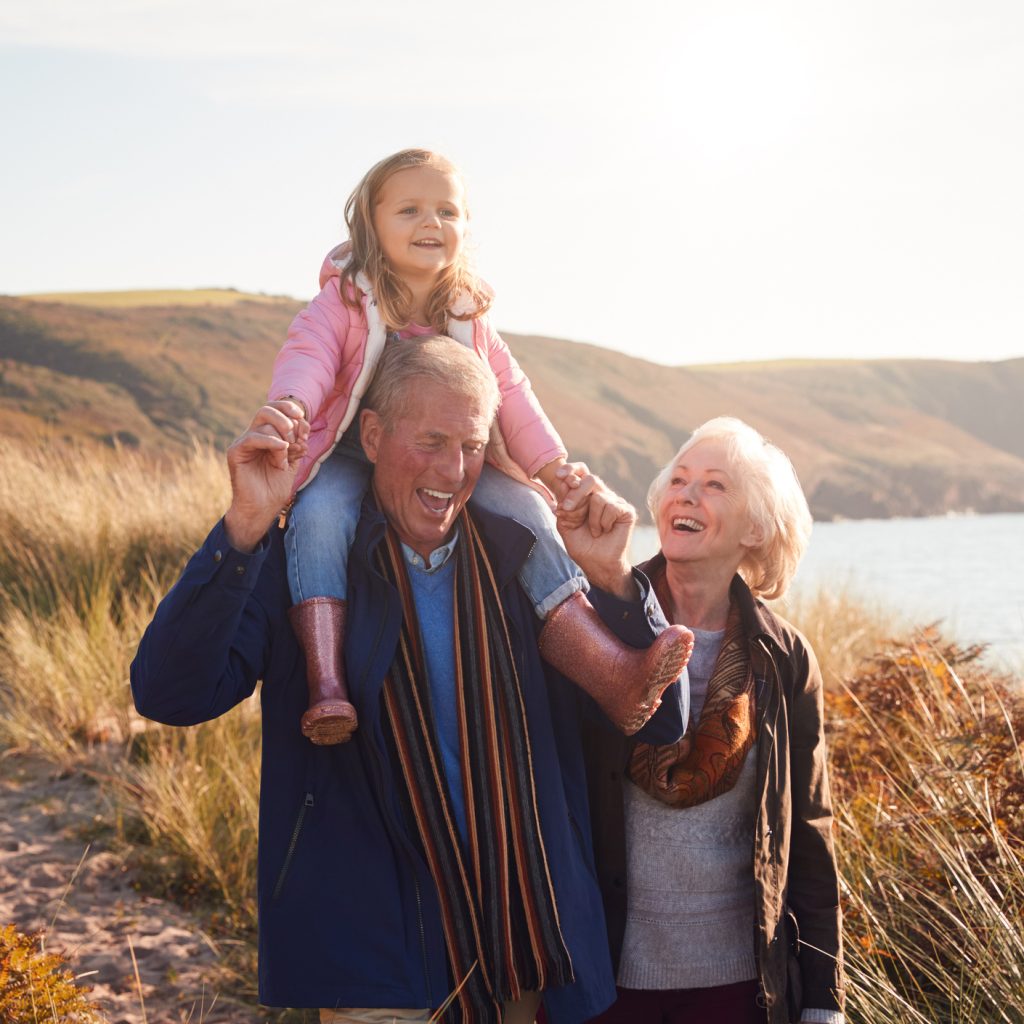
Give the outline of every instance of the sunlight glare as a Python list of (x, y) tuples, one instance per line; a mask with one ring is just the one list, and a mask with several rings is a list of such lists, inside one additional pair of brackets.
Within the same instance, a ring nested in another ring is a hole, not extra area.
[(714, 162), (723, 161), (791, 143), (801, 132), (811, 107), (811, 77), (808, 59), (795, 28), (767, 15), (747, 13), (741, 16), (715, 15), (684, 27), (670, 67), (665, 71), (663, 100), (668, 118), (678, 130), (677, 143), (687, 154)]

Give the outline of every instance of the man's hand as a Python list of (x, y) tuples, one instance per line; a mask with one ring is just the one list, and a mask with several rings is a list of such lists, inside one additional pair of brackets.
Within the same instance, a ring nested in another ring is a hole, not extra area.
[(227, 456), (232, 492), (231, 505), (225, 516), (225, 527), (229, 541), (235, 549), (246, 552), (254, 550), (289, 499), (299, 462), (306, 452), (309, 429), (302, 407), (291, 401), (279, 400), (265, 405), (258, 410), (246, 430), (228, 449)]
[[(585, 573), (592, 584), (610, 593), (627, 600), (638, 596), (628, 557), (629, 545), (637, 517), (635, 509), (597, 477), (589, 473), (582, 478), (569, 499), (561, 503), (556, 514), (558, 528), (569, 554)], [(570, 510), (564, 507), (571, 503)]]

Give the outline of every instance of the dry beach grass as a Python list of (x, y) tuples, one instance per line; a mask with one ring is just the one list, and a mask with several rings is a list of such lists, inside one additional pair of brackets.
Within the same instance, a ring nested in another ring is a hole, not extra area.
[[(122, 861), (147, 899), (167, 895), (201, 910), (203, 925), (233, 975), (209, 971), (210, 987), (249, 1000), (251, 1018), (236, 1008), (227, 1020), (271, 1019), (255, 1010), (252, 942), (259, 720), (252, 700), (215, 724), (178, 731), (141, 722), (131, 708), (127, 671), (139, 637), (159, 598), (225, 506), (228, 492), (222, 457), (204, 448), (156, 466), (132, 451), (54, 450), (0, 444), (0, 748), (0, 771), (7, 783), (44, 758), (52, 779), (98, 781), (93, 822), (73, 825), (68, 842)], [(825, 669), (837, 808), (837, 840), (844, 886), (851, 1022), (1024, 1021), (1024, 766), (1018, 741), (1024, 726), (1024, 707), (1012, 681), (999, 678), (975, 652), (893, 625), (884, 610), (867, 610), (837, 595), (805, 595), (784, 610), (811, 638)], [(116, 915), (116, 900), (102, 895), (112, 875), (96, 870), (88, 902), (94, 913)], [(0, 879), (0, 905), (20, 927), (35, 927), (27, 898), (15, 901)], [(12, 836), (22, 873), (43, 872), (46, 864), (32, 858), (38, 836)], [(151, 1019), (166, 1019), (151, 1009), (179, 983), (166, 974), (145, 989)], [(108, 1001), (103, 1007), (110, 1020), (143, 1020), (141, 1002), (124, 996), (135, 1010)], [(72, 827), (45, 809), (40, 821)], [(76, 973), (75, 943), (64, 946)]]

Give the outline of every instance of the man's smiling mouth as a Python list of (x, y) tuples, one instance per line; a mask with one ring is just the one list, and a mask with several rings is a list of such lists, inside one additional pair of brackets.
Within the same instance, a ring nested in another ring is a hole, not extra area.
[(441, 515), (445, 513), (451, 505), (454, 496), (452, 492), (445, 492), (428, 488), (419, 488), (417, 493), (427, 510), (434, 514)]

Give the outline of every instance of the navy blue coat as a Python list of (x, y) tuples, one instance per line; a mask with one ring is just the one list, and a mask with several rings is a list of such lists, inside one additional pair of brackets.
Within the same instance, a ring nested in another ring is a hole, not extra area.
[[(383, 515), (366, 504), (349, 561), (349, 603), (345, 658), (352, 699), (360, 718), (353, 741), (332, 747), (315, 747), (300, 734), (299, 721), (307, 702), (304, 662), (285, 614), (289, 605), (281, 531), (276, 530), (249, 556), (232, 549), (219, 522), (161, 603), (142, 640), (130, 673), (136, 708), (148, 718), (183, 727), (216, 718), (250, 695), (262, 678), (262, 770), (258, 851), (259, 993), (264, 1005), (300, 1007), (437, 1007), (452, 988), (436, 889), (398, 804), (399, 781), (384, 748), (379, 694), (398, 642), (402, 614), (397, 595), (373, 567), (370, 556), (385, 532)], [(520, 678), (532, 750), (539, 814), (563, 935), (574, 965), (575, 983), (544, 992), (545, 1005), (552, 1024), (577, 1024), (601, 1012), (616, 998), (601, 898), (595, 875), (579, 723), (589, 699), (539, 659), (535, 640), (540, 625), (515, 576), (535, 540), (520, 524), (478, 511), (474, 513), (494, 563)], [(619, 635), (636, 646), (647, 646), (652, 636), (650, 590), (639, 575), (646, 602), (625, 603), (593, 590), (591, 599)], [(647, 730), (670, 742), (683, 731), (678, 683)]]

